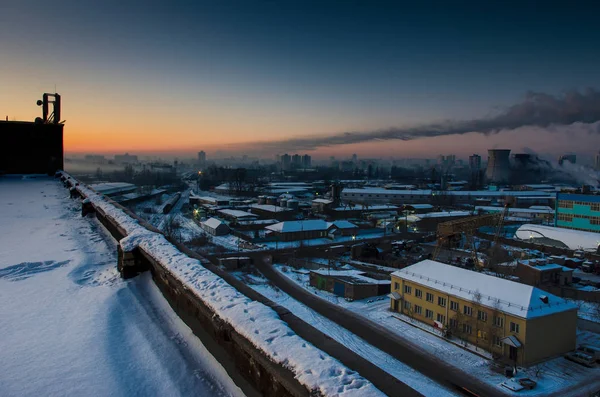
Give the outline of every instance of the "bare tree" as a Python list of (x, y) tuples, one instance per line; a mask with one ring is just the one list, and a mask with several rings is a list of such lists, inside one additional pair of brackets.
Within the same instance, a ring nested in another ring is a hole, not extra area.
[(163, 226), (163, 231), (166, 237), (171, 241), (181, 242), (181, 225), (179, 221), (176, 217), (172, 215), (167, 215), (165, 219)]

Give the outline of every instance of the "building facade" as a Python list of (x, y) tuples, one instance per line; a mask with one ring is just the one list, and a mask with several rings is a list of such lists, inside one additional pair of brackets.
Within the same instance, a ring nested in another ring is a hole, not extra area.
[(555, 220), (556, 226), (566, 228), (584, 231), (596, 232), (600, 232), (600, 195), (572, 194), (558, 193), (557, 200)]
[(452, 335), (491, 352), (497, 359), (519, 365), (527, 366), (568, 352), (576, 348), (577, 307), (573, 304), (534, 287), (429, 260), (426, 260), (391, 274), (390, 310), (407, 315), (417, 320), (447, 331)]

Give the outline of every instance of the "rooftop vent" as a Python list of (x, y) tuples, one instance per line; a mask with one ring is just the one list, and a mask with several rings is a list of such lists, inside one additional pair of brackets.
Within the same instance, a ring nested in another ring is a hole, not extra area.
[(540, 299), (543, 303), (547, 304), (549, 303), (549, 299), (548, 296), (544, 295), (542, 295), (541, 294)]

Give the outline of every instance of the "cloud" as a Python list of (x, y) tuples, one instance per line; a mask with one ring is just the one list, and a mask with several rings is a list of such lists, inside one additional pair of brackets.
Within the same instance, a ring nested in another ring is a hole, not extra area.
[(334, 134), (293, 138), (285, 140), (257, 143), (249, 147), (267, 151), (285, 151), (312, 150), (322, 147), (377, 141), (396, 140), (407, 141), (422, 138), (464, 134), (474, 132), (488, 135), (497, 133), (503, 130), (514, 130), (521, 127), (532, 126), (546, 128), (557, 125), (570, 125), (574, 123), (583, 123), (587, 124), (600, 121), (600, 92), (595, 89), (590, 88), (582, 92), (574, 90), (568, 91), (556, 96), (537, 92), (528, 92), (522, 102), (513, 105), (493, 116), (482, 118), (466, 120), (448, 120), (409, 127), (396, 127), (367, 131), (350, 131)]

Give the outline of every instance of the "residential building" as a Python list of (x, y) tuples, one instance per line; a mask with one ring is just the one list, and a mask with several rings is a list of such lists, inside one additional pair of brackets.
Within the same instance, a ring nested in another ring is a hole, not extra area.
[(555, 218), (556, 226), (566, 228), (594, 232), (600, 232), (600, 195), (574, 194), (558, 193), (557, 197), (556, 214)]
[(289, 171), (291, 168), (291, 157), (288, 153), (284, 154), (280, 157), (281, 166), (281, 170), (284, 171)]
[(298, 154), (294, 154), (292, 157), (292, 166), (297, 169), (297, 168), (301, 168), (302, 164), (302, 157)]
[(534, 287), (430, 260), (425, 260), (391, 274), (391, 310), (402, 313), (422, 322), (447, 330), (453, 335), (489, 351), (502, 360), (519, 365), (526, 366), (566, 353), (576, 348), (577, 308), (574, 304)]
[(576, 164), (576, 155), (574, 154), (564, 154), (566, 155), (561, 155), (558, 160), (559, 165), (561, 165), (561, 166), (566, 162), (568, 162), (572, 164)]
[(306, 154), (302, 156), (302, 167), (306, 169), (311, 168), (311, 156), (307, 154)]
[(204, 151), (200, 151), (199, 153), (198, 151), (198, 164), (200, 167), (204, 167), (206, 164), (206, 154)]
[(595, 160), (595, 169), (599, 171), (600, 171), (600, 151), (597, 155), (596, 153)]
[(138, 162), (138, 157), (135, 155), (131, 155), (128, 153), (123, 154), (125, 155), (115, 155), (113, 160), (117, 163), (129, 164)]

